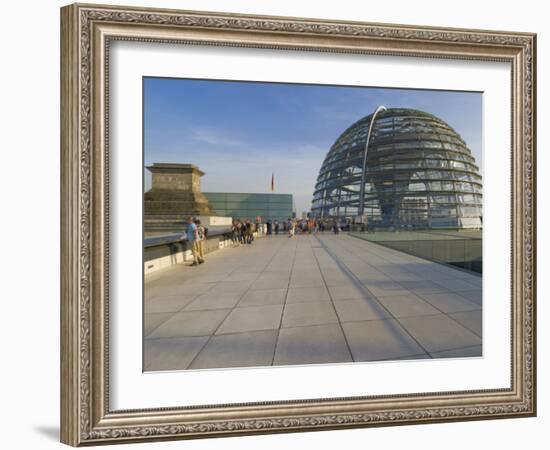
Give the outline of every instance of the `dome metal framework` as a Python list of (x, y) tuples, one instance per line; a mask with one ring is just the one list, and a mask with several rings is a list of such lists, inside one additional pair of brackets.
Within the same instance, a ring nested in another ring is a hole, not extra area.
[(386, 108), (379, 106), (375, 112), (357, 121), (342, 133), (328, 152), (319, 172), (313, 197), (312, 212), (315, 217), (356, 219), (366, 217), (370, 227), (382, 229), (482, 228), (482, 180), (475, 160), (465, 142), (455, 130), (436, 116), (419, 110), (399, 108)]

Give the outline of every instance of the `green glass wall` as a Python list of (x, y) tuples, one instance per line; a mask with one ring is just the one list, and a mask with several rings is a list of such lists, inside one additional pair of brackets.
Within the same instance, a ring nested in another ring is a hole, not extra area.
[(254, 220), (257, 216), (261, 217), (264, 223), (269, 220), (276, 221), (274, 220), (282, 221), (292, 217), (293, 211), (293, 199), (292, 194), (272, 194), (250, 193), (233, 193), (203, 192), (208, 199), (211, 207), (217, 216), (222, 216), (231, 217), (235, 219), (247, 219)]

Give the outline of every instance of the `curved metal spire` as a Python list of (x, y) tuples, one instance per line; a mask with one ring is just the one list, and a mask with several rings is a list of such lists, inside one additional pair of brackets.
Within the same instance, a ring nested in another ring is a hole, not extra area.
[(364, 150), (362, 167), (361, 178), (360, 190), (359, 205), (359, 216), (363, 217), (364, 211), (364, 193), (365, 187), (366, 167), (368, 148), (370, 141), (371, 134), (377, 115), (382, 111), (388, 110), (385, 106), (381, 105), (376, 108), (373, 114), (370, 122), (366, 141)]

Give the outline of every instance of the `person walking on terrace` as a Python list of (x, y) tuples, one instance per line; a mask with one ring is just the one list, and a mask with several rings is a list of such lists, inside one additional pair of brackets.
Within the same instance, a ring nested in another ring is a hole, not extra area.
[(296, 226), (295, 222), (289, 219), (288, 223), (288, 227), (289, 238), (290, 238), (294, 237), (296, 228)]
[(337, 220), (335, 219), (333, 222), (333, 226), (332, 226), (334, 234), (338, 234), (340, 230), (339, 225)]

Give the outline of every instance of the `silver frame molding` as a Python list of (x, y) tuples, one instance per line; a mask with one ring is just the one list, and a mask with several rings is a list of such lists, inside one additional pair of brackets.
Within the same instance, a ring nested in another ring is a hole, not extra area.
[[(218, 13), (76, 4), (61, 8), (61, 385), (61, 441), (74, 446), (143, 441), (332, 429), (532, 416), (536, 415), (536, 194), (535, 190), (536, 102), (536, 35), (529, 33), (441, 28)], [(329, 399), (319, 399), (171, 408), (150, 410), (113, 411), (109, 408), (108, 259), (109, 182), (108, 74), (109, 44), (114, 40), (128, 40), (294, 50), (459, 59), (505, 61), (512, 65), (512, 134), (512, 219), (511, 230), (512, 322), (511, 387), (504, 389)]]

